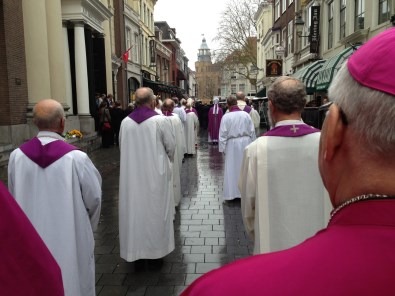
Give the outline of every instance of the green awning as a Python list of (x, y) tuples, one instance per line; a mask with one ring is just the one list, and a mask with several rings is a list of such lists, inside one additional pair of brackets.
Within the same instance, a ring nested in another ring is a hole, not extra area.
[(307, 94), (313, 94), (316, 90), (316, 82), (318, 74), (322, 67), (325, 62), (325, 60), (318, 60), (304, 67), (293, 74), (292, 77), (296, 78), (302, 81), (305, 85)]
[(338, 54), (333, 56), (326, 60), (318, 74), (316, 86), (316, 91), (323, 91), (327, 90), (337, 72), (340, 68), (344, 61), (348, 59), (351, 56), (355, 49), (360, 46), (356, 46), (354, 47), (350, 47), (343, 50)]
[(264, 87), (258, 91), (255, 96), (258, 97), (266, 97), (266, 87)]

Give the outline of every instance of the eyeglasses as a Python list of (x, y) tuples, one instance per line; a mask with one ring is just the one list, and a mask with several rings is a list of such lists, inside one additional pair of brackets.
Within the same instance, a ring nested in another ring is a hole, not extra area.
[(338, 106), (342, 122), (343, 122), (343, 124), (347, 126), (348, 124), (349, 123), (346, 115), (340, 106)]
[[(336, 104), (337, 108), (338, 107), (340, 114), (342, 122), (344, 125), (348, 125), (349, 123), (349, 122), (346, 115), (343, 110), (340, 106)], [(329, 107), (333, 104), (335, 104), (334, 102), (330, 102), (326, 105), (325, 106), (325, 118), (326, 116), (329, 111)]]

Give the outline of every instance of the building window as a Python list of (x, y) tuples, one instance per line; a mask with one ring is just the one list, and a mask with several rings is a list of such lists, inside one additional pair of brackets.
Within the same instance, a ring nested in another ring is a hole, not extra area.
[(236, 84), (231, 84), (231, 94), (236, 94)]
[(245, 84), (239, 84), (239, 91), (244, 92), (245, 92)]
[(293, 4), (293, 0), (289, 0), (289, 6), (292, 2)]
[[(131, 30), (132, 29), (128, 28), (126, 30), (126, 50), (128, 50), (131, 46)], [(131, 56), (129, 51), (128, 59), (131, 60)]]
[(344, 38), (346, 35), (345, 36), (346, 22), (346, 0), (340, 0), (340, 39)]
[(334, 22), (333, 18), (334, 12), (334, 5), (333, 1), (328, 4), (328, 49), (329, 49), (333, 47), (333, 28)]
[(144, 24), (147, 25), (147, 22), (146, 24), (147, 20), (147, 11), (146, 4), (144, 4), (144, 8), (143, 21)]
[(379, 24), (386, 22), (388, 19), (389, 21), (389, 16), (390, 12), (388, 0), (379, 0), (379, 11), (378, 24)]
[(282, 45), (283, 46), (285, 51), (284, 50), (284, 55), (287, 56), (287, 48), (286, 50), (287, 43), (286, 45), (287, 37), (287, 33), (286, 28), (283, 28), (282, 33), (280, 45)]
[(279, 18), (280, 14), (280, 0), (276, 0), (275, 3), (275, 7), (274, 11), (275, 15), (275, 20)]
[(355, 19), (354, 30), (364, 29), (364, 9), (365, 11), (364, 2), (366, 1), (362, 0), (355, 0)]
[(135, 33), (134, 36), (134, 46), (131, 50), (133, 57), (133, 61), (137, 63), (139, 62), (139, 55), (138, 57), (139, 50), (139, 37), (138, 33)]
[(287, 1), (286, 0), (282, 0), (282, 12), (283, 14), (286, 10), (287, 5)]
[(288, 24), (288, 37), (287, 50), (288, 54), (292, 54), (291, 53), (293, 49), (292, 47), (293, 43), (293, 23), (291, 20)]

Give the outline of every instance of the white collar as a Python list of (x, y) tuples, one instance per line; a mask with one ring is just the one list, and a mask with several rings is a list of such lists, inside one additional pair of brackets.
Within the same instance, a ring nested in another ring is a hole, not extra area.
[(280, 121), (275, 124), (275, 127), (280, 126), (289, 125), (293, 125), (304, 124), (303, 120), (282, 120), (284, 121)]
[(55, 132), (47, 131), (39, 131), (37, 135), (37, 137), (42, 138), (44, 137), (49, 138), (54, 138), (60, 140), (64, 140), (64, 138)]

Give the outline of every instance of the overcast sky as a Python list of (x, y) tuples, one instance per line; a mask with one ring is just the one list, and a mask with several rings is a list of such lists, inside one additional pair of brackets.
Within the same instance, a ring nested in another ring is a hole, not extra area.
[(192, 70), (195, 70), (195, 63), (197, 59), (198, 50), (202, 41), (202, 33), (206, 39), (208, 46), (211, 50), (215, 50), (218, 46), (211, 40), (216, 36), (218, 24), (221, 14), (225, 10), (228, 0), (158, 0), (154, 9), (154, 21), (166, 21), (170, 27), (176, 29), (176, 36), (181, 42), (181, 46), (189, 60), (188, 65)]

